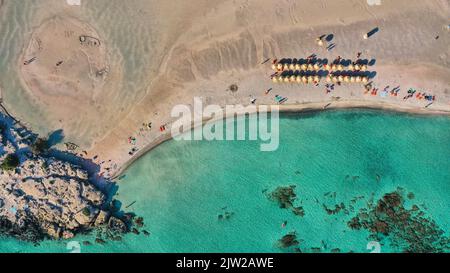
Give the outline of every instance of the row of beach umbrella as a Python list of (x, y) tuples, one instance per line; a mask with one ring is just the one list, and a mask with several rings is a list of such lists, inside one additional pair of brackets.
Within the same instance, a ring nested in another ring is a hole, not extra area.
[[(323, 78), (317, 75), (313, 76), (302, 76), (296, 75), (288, 76), (284, 76), (273, 76), (271, 80), (275, 83), (306, 83), (304, 84), (312, 83), (316, 84)], [(347, 76), (341, 75), (337, 76), (329, 75), (326, 78), (326, 82), (330, 82), (336, 83), (340, 82), (347, 83), (367, 83), (369, 79), (367, 76)]]
[(341, 64), (325, 64), (322, 66), (318, 64), (292, 64), (294, 63), (289, 64), (275, 63), (277, 64), (272, 64), (272, 69), (276, 71), (286, 71), (290, 70), (295, 71), (316, 71), (320, 70), (337, 71), (343, 71), (347, 70), (352, 71), (367, 71), (367, 65), (361, 64), (350, 64), (347, 66), (345, 66)]

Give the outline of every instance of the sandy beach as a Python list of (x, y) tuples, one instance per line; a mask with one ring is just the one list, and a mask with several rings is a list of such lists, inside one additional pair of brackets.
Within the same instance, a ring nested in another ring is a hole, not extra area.
[[(422, 114), (450, 114), (450, 38), (448, 29), (450, 10), (448, 0), (419, 1), (381, 1), (381, 5), (369, 5), (366, 0), (308, 1), (251, 1), (245, 0), (223, 1), (136, 1), (126, 4), (104, 2), (104, 17), (92, 12), (88, 1), (82, 2), (81, 6), (69, 6), (63, 1), (44, 1), (34, 13), (30, 31), (23, 34), (23, 48), (15, 58), (15, 69), (25, 92), (16, 94), (1, 81), (3, 102), (12, 114), (25, 120), (42, 134), (63, 128), (66, 140), (80, 145), (78, 153), (84, 151), (97, 162), (112, 162), (102, 165), (106, 176), (117, 176), (138, 157), (169, 138), (172, 107), (183, 104), (192, 106), (194, 97), (202, 98), (204, 104), (216, 104), (222, 106), (233, 104), (249, 105), (255, 98), (255, 105), (275, 105), (274, 95), (279, 95), (289, 99), (280, 107), (280, 111), (300, 111), (341, 108), (375, 108)], [(272, 60), (286, 58), (305, 58), (313, 54), (331, 61), (339, 56), (356, 61), (358, 52), (361, 59), (374, 62), (368, 69), (374, 72), (373, 88), (378, 88), (377, 96), (366, 93), (363, 84), (341, 84), (327, 94), (324, 79), (318, 86), (292, 83), (273, 83), (270, 78)], [(414, 97), (403, 99), (410, 88), (436, 97), (433, 103)], [(27, 107), (18, 107), (14, 95), (38, 109), (42, 116), (37, 116)], [(114, 31), (106, 29), (115, 20), (120, 20), (123, 27)], [(332, 38), (320, 47), (315, 39), (324, 34)], [(400, 89), (397, 96), (380, 95), (383, 90), (389, 91), (396, 87)], [(377, 27), (378, 31), (366, 40), (363, 35)], [(10, 3), (5, 1), (0, 14), (7, 13)], [(165, 133), (157, 130), (162, 124), (169, 128)], [(228, 89), (234, 83), (239, 89), (234, 93)], [(127, 141), (130, 137), (136, 138), (134, 146)], [(143, 125), (152, 122), (151, 131)], [(50, 12), (45, 5), (54, 5)]]

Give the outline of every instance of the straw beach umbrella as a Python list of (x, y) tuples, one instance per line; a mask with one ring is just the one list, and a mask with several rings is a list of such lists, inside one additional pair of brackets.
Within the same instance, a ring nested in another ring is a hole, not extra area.
[(360, 65), (356, 64), (354, 66), (354, 70), (357, 71), (361, 70), (360, 69)]
[(292, 62), (289, 66), (290, 71), (291, 70), (294, 70), (295, 68), (295, 66)]
[(278, 82), (282, 83), (283, 81), (284, 83), (284, 77), (283, 76), (279, 76), (278, 78)]
[(308, 66), (307, 70), (311, 70), (310, 71), (314, 70), (314, 66), (312, 64), (308, 64)]
[(317, 75), (314, 76), (314, 81), (317, 82), (321, 81), (320, 80), (320, 77)]
[(356, 77), (352, 76), (350, 78), (350, 82), (353, 83), (354, 83), (356, 79), (354, 78)]
[(275, 75), (273, 78), (272, 76), (272, 82), (274, 83), (278, 83), (278, 79)]
[(316, 38), (316, 42), (319, 46), (323, 46), (324, 45), (323, 40), (319, 37), (320, 38)]
[(318, 71), (320, 68), (321, 67), (317, 64), (314, 64), (313, 68), (314, 66), (314, 70)]
[(331, 77), (332, 76), (328, 75), (326, 77), (326, 82), (331, 82), (332, 80), (331, 81)]
[(314, 81), (314, 77), (312, 76), (308, 76), (308, 82), (311, 83)]
[(296, 81), (296, 76), (292, 75), (290, 78), (290, 82), (292, 82), (292, 83)]
[(362, 71), (366, 71), (367, 69), (367, 65), (361, 65), (360, 70)]
[(289, 63), (288, 65), (287, 63), (283, 65), (283, 70), (289, 70)]
[(362, 77), (362, 81), (363, 83), (367, 83), (368, 81), (368, 77)]
[(350, 83), (350, 77), (348, 76), (344, 76), (344, 82), (348, 83), (349, 81)]
[(295, 70), (300, 70), (301, 69), (301, 65), (297, 63), (295, 65)]
[(356, 76), (355, 80), (357, 83), (361, 82), (361, 77), (360, 76)]
[(354, 70), (354, 66), (355, 65), (351, 64), (348, 66), (348, 70), (353, 71)]
[(287, 83), (290, 81), (289, 77), (287, 76), (285, 77), (284, 78), (284, 82)]
[(302, 64), (301, 66), (301, 70), (307, 70), (307, 65), (306, 64)]
[(301, 78), (302, 77), (298, 75), (297, 77), (296, 75), (296, 81), (297, 83), (301, 83), (302, 82)]
[(283, 64), (279, 63), (277, 65), (277, 70), (282, 70), (283, 68)]
[(272, 70), (277, 70), (277, 65), (278, 64), (274, 63), (272, 65)]
[(303, 84), (304, 83), (308, 83), (308, 80), (306, 76), (303, 76), (302, 79)]
[(345, 69), (344, 68), (343, 65), (339, 64), (338, 66), (337, 64), (337, 70), (341, 71)]
[(332, 76), (331, 78), (333, 83), (337, 83), (338, 82), (338, 78), (336, 76)]
[(345, 81), (344, 80), (344, 77), (341, 75), (338, 76), (338, 81), (341, 82)]

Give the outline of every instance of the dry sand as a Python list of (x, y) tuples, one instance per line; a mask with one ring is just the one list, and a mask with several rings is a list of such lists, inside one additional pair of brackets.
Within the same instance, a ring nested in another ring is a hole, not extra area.
[[(274, 105), (274, 94), (289, 98), (283, 110), (321, 109), (331, 101), (330, 107), (366, 107), (385, 108), (422, 113), (435, 113), (448, 114), (450, 110), (450, 33), (446, 28), (450, 12), (449, 2), (444, 0), (417, 1), (413, 0), (385, 1), (379, 6), (369, 6), (365, 0), (305, 1), (282, 0), (278, 1), (261, 0), (257, 1), (241, 0), (219, 1), (196, 0), (186, 1), (135, 1), (128, 7), (126, 20), (140, 22), (139, 29), (122, 34), (137, 37), (134, 47), (149, 47), (136, 61), (147, 63), (148, 70), (138, 72), (146, 75), (134, 83), (134, 90), (125, 89), (130, 71), (123, 60), (137, 57), (116, 47), (114, 38), (92, 20), (77, 10), (84, 7), (59, 8), (57, 12), (36, 11), (40, 16), (18, 63), (18, 70), (31, 98), (41, 105), (52, 122), (48, 124), (49, 130), (63, 128), (67, 139), (81, 145), (80, 150), (88, 150), (88, 157), (99, 155), (97, 162), (112, 160), (111, 175), (119, 173), (133, 160), (170, 136), (158, 131), (159, 125), (171, 123), (170, 112), (173, 106), (179, 104), (192, 105), (194, 96), (203, 98), (205, 104), (249, 104), (251, 95), (258, 105)], [(365, 95), (362, 85), (355, 84), (339, 86), (330, 94), (325, 94), (324, 81), (319, 87), (290, 84), (273, 84), (268, 76), (272, 73), (269, 62), (262, 64), (267, 58), (304, 57), (314, 53), (320, 57), (332, 60), (338, 56), (355, 60), (357, 52), (362, 52), (361, 58), (377, 60), (370, 69), (377, 72), (374, 83), (382, 91), (386, 86), (402, 88), (397, 98)], [(435, 95), (437, 100), (428, 108), (424, 108), (427, 102), (413, 98), (406, 101), (402, 99), (409, 87)], [(332, 42), (337, 46), (329, 52), (315, 43), (315, 38), (324, 34), (333, 34)], [(99, 38), (101, 46), (90, 47), (80, 44), (79, 37), (82, 33)], [(375, 27), (381, 29), (366, 41), (362, 36)], [(152, 131), (140, 131), (142, 123), (153, 123)], [(22, 61), (38, 55), (36, 62), (24, 67)], [(137, 138), (136, 146), (130, 145), (127, 140), (131, 135)], [(239, 88), (237, 92), (230, 92), (227, 87), (236, 83)], [(107, 67), (108, 73), (98, 78), (97, 71)], [(132, 157), (127, 153), (135, 146), (139, 151)], [(263, 93), (269, 88), (274, 88), (269, 95)], [(56, 69), (55, 64), (61, 60), (65, 61)], [(39, 40), (43, 46), (39, 50)]]

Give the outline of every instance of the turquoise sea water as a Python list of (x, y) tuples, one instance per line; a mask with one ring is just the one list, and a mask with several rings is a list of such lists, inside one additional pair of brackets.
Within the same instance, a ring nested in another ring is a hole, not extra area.
[[(351, 110), (283, 115), (280, 121), (280, 146), (276, 152), (260, 152), (258, 141), (170, 141), (159, 146), (136, 162), (126, 171), (125, 176), (119, 183), (118, 199), (126, 206), (136, 201), (132, 206), (126, 209), (144, 217), (146, 230), (150, 232), (150, 236), (130, 234), (125, 236), (121, 242), (109, 242), (104, 245), (81, 246), (81, 252), (285, 252), (277, 246), (277, 239), (294, 230), (300, 242), (301, 251), (311, 252), (314, 247), (326, 252), (338, 247), (341, 251), (367, 252), (368, 232), (364, 230), (351, 230), (346, 222), (357, 213), (358, 206), (362, 208), (373, 193), (376, 199), (401, 187), (407, 192), (414, 192), (415, 198), (406, 205), (417, 204), (449, 237), (450, 219), (450, 117), (428, 117), (363, 110)], [(297, 199), (294, 204), (304, 206), (305, 217), (300, 217), (270, 201), (262, 191), (273, 191), (277, 186), (296, 185)], [(36, 247), (10, 239), (0, 239), (0, 252), (68, 252), (65, 241), (47, 241)], [(364, 196), (353, 212), (328, 215), (324, 209), (323, 204), (331, 208), (342, 201), (346, 204), (356, 196)], [(382, 252), (400, 251), (383, 240), (381, 248)], [(94, 241), (95, 234), (74, 238), (80, 242), (87, 240)], [(233, 213), (229, 219), (219, 220), (218, 216), (227, 212)], [(336, 197), (325, 196), (327, 192), (336, 192)], [(287, 221), (286, 227), (282, 227), (283, 221)]]

